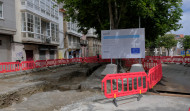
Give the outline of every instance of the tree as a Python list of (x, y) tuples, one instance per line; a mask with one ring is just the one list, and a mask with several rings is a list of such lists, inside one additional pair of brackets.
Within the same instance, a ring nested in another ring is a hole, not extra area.
[(90, 28), (94, 28), (96, 29), (98, 34), (100, 35), (101, 31), (102, 30), (115, 29), (138, 28), (139, 28), (139, 18), (141, 22), (141, 27), (145, 28), (146, 39), (150, 41), (154, 41), (158, 36), (159, 35), (163, 35), (171, 30), (176, 30), (182, 27), (178, 22), (181, 18), (179, 17), (182, 15), (182, 11), (181, 7), (182, 3), (182, 0), (57, 0), (59, 4), (60, 3), (64, 3), (64, 4), (63, 8), (66, 10), (67, 18), (65, 19), (70, 20), (71, 17), (73, 21), (78, 21), (78, 25), (80, 26), (80, 31), (84, 31), (89, 29)]
[(151, 51), (152, 53), (156, 47), (155, 48), (155, 43), (151, 41), (145, 40), (145, 47), (147, 50), (148, 55), (151, 56), (152, 56), (152, 55)]
[(162, 47), (166, 48), (168, 52), (168, 57), (169, 55), (169, 50), (173, 47), (177, 45), (177, 40), (175, 40), (175, 35), (173, 34), (166, 34), (166, 35), (159, 37), (156, 39), (156, 44), (158, 47)]
[(181, 38), (180, 42), (183, 47), (185, 51), (185, 55), (186, 57), (186, 53), (189, 48), (190, 50), (190, 35), (185, 35), (184, 38)]

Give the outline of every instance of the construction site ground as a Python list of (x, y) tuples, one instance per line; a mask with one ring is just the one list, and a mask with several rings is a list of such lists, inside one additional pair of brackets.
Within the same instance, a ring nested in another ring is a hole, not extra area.
[(149, 92), (143, 95), (140, 101), (137, 101), (137, 95), (133, 95), (124, 97), (117, 98), (118, 107), (115, 107), (112, 102), (112, 99), (107, 99), (101, 91), (101, 81), (103, 77), (101, 73), (107, 65), (103, 64), (74, 64), (76, 65), (63, 66), (55, 68), (49, 68), (45, 70), (31, 73), (19, 74), (9, 74), (0, 76), (0, 111), (188, 111), (190, 106), (190, 67), (185, 66), (181, 64), (162, 64), (163, 70), (163, 78), (161, 82), (152, 89), (159, 91), (157, 93), (153, 92)]

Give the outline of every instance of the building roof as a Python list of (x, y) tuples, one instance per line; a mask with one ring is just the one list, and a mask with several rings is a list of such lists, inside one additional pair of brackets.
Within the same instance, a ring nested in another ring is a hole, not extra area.
[(184, 38), (184, 34), (176, 34), (176, 39)]

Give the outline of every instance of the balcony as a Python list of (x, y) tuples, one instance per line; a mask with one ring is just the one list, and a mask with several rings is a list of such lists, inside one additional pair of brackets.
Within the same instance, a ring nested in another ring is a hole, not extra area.
[[(59, 23), (59, 18), (58, 18), (59, 16), (58, 11), (58, 7), (55, 8), (55, 7), (53, 7), (53, 9), (56, 8), (55, 9), (52, 13), (51, 9), (51, 6), (47, 7), (48, 5), (47, 6), (45, 2), (44, 7), (40, 1), (38, 4), (34, 4), (34, 1), (32, 0), (20, 0), (21, 2), (21, 10), (26, 10), (36, 14), (50, 21), (52, 21), (56, 23)], [(54, 4), (53, 6), (57, 4), (51, 0), (52, 4), (53, 2)]]
[(72, 49), (80, 49), (81, 47), (80, 43), (75, 42), (71, 42), (69, 45), (69, 48)]
[(95, 34), (95, 32), (96, 30), (91, 28), (86, 35), (86, 37), (92, 37), (97, 38), (97, 34)]
[(82, 40), (81, 38), (80, 43), (80, 44), (85, 46), (88, 45), (88, 41), (86, 40)]
[(54, 45), (59, 45), (59, 40), (45, 35), (43, 34), (39, 34), (28, 32), (22, 32), (22, 41), (25, 43), (30, 43), (39, 44)]
[(82, 37), (83, 36), (81, 32), (80, 34), (78, 31), (79, 28), (77, 27), (77, 23), (69, 22), (67, 22), (67, 33), (78, 37)]

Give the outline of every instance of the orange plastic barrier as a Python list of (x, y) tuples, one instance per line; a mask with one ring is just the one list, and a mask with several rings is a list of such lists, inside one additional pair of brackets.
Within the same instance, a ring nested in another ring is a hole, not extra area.
[(21, 62), (22, 70), (27, 70), (36, 68), (35, 67), (35, 62), (33, 61), (23, 61)]
[(154, 67), (160, 63), (161, 63), (160, 60), (149, 60), (143, 59), (142, 62), (142, 64), (145, 70), (149, 70)]
[(125, 65), (126, 67), (130, 67), (134, 64), (139, 63), (139, 59), (122, 59), (125, 61)]
[(77, 59), (79, 58), (73, 58), (69, 59), (70, 61), (68, 62), (73, 63), (77, 63)]
[(21, 64), (18, 62), (3, 62), (1, 63), (0, 64), (0, 73), (13, 72), (20, 71)]
[(114, 98), (124, 96), (130, 95), (139, 94), (147, 92), (148, 87), (147, 82), (147, 74), (144, 72), (134, 72), (132, 73), (126, 73), (114, 74), (110, 74), (106, 75), (102, 81), (102, 89), (104, 92), (105, 97), (110, 98)]
[(98, 59), (94, 57), (87, 57), (86, 59), (85, 57), (85, 62), (88, 63), (94, 63), (98, 62)]
[(47, 64), (46, 60), (39, 60), (35, 61), (35, 68), (42, 68), (48, 66), (45, 64)]
[(56, 60), (52, 59), (50, 59), (46, 61), (46, 66), (50, 67), (48, 66), (54, 66), (56, 62)]
[(182, 56), (173, 56), (172, 59), (173, 57), (173, 62), (176, 63), (183, 63), (183, 61), (184, 61)]
[(190, 63), (190, 57), (189, 56), (185, 56), (187, 57), (184, 57), (184, 63)]
[(69, 64), (69, 59), (62, 59), (62, 64)]
[(55, 62), (56, 65), (60, 65), (64, 63), (61, 63), (64, 61), (61, 59), (56, 59)]
[(161, 56), (163, 57), (159, 57), (161, 58), (161, 62), (169, 62), (169, 63), (173, 62), (173, 58), (169, 56)]
[(148, 81), (149, 87), (150, 89), (154, 87), (152, 86), (154, 86), (161, 80), (162, 76), (162, 68), (161, 63), (156, 66), (150, 69), (148, 75), (148, 79), (149, 83)]

